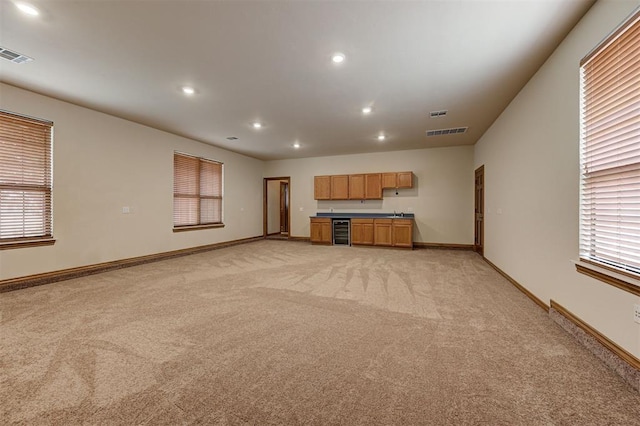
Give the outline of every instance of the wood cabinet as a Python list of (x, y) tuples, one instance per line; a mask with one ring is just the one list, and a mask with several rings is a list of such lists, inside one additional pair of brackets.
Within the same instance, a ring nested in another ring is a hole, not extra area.
[(351, 241), (352, 245), (374, 245), (374, 219), (361, 219), (355, 218), (351, 220)]
[(314, 199), (319, 200), (327, 200), (331, 199), (331, 176), (314, 176)]
[(412, 234), (413, 235), (413, 219), (393, 219), (392, 230), (392, 245), (395, 247), (400, 247), (413, 248)]
[(413, 188), (413, 173), (409, 171), (410, 172), (398, 172), (382, 173), (382, 186), (384, 189), (389, 188)]
[(310, 241), (315, 244), (332, 244), (332, 239), (331, 218), (310, 218)]
[(358, 200), (383, 199), (383, 194), (382, 189), (387, 188), (413, 188), (413, 172), (392, 172), (390, 173), (376, 173), (344, 175), (336, 175), (314, 176), (314, 199), (319, 200)]
[(392, 219), (374, 219), (374, 245), (379, 246), (392, 246), (393, 241), (392, 237), (393, 221)]
[(411, 172), (398, 172), (397, 175), (397, 188), (412, 188), (413, 186), (413, 173)]
[(345, 200), (349, 199), (349, 175), (332, 175), (330, 178), (331, 183), (330, 186), (331, 190), (330, 191), (331, 196), (330, 199), (335, 200)]
[(354, 175), (348, 175), (349, 183), (349, 199), (356, 199), (360, 200), (365, 199), (365, 174), (358, 174)]
[(382, 194), (381, 173), (375, 174), (361, 174), (349, 175), (349, 199), (356, 200), (378, 199), (382, 199)]
[(365, 174), (365, 199), (382, 199), (382, 182), (381, 178), (382, 176), (379, 172), (374, 174)]

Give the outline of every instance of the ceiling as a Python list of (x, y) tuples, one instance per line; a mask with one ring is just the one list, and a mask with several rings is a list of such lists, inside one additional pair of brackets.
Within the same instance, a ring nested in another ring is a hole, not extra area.
[[(28, 16), (17, 9), (12, 0), (0, 0), (0, 46), (34, 58), (23, 65), (0, 59), (0, 79), (6, 83), (48, 95), (260, 159), (267, 160), (474, 144), (596, 0), (554, 0), (344, 1), (308, 1), (118, 0), (23, 0), (40, 9), (40, 16)], [(466, 133), (427, 137), (426, 130), (469, 126)], [(347, 59), (339, 65), (330, 61), (334, 52), (343, 52)], [(448, 110), (446, 117), (430, 118), (430, 111)], [(190, 96), (181, 93), (184, 85), (194, 86), (196, 93)], [(365, 105), (374, 108), (367, 116), (361, 112)], [(252, 127), (256, 120), (264, 124), (260, 130)]]

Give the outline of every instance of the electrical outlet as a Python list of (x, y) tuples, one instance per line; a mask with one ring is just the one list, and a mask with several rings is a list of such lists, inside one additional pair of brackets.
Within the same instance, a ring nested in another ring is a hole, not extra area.
[(299, 207), (299, 211), (301, 212), (304, 211), (304, 207)]
[(125, 214), (129, 214), (130, 212), (130, 208), (129, 206), (126, 206), (122, 207), (122, 213)]
[(640, 305), (636, 304), (634, 306), (634, 320), (635, 322), (640, 324)]

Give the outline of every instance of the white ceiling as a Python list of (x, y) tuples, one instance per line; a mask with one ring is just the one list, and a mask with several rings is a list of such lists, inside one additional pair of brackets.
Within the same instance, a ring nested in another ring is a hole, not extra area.
[[(85, 0), (25, 0), (40, 9), (41, 15), (35, 18), (21, 13), (10, 0), (0, 0), (0, 45), (36, 59), (21, 65), (0, 59), (0, 79), (5, 82), (264, 160), (474, 144), (596, 0), (525, 0), (375, 1), (341, 1)], [(466, 134), (426, 137), (426, 130), (470, 126)], [(329, 58), (337, 50), (346, 54), (346, 61), (337, 67)], [(187, 84), (196, 87), (197, 95), (186, 97), (179, 88)], [(429, 111), (447, 109), (447, 117), (430, 119)], [(371, 104), (374, 113), (363, 117), (361, 108)], [(250, 125), (257, 119), (266, 127), (256, 130)], [(389, 137), (380, 143), (376, 138), (381, 132)], [(296, 140), (302, 145), (296, 151), (292, 146)], [(230, 135), (240, 139), (228, 142)]]

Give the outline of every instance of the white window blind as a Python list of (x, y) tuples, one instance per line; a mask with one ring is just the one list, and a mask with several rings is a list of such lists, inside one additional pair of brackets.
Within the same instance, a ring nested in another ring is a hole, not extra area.
[(174, 227), (181, 227), (222, 223), (223, 163), (178, 153), (174, 153)]
[(622, 272), (640, 275), (640, 11), (636, 11), (624, 24), (581, 61), (581, 185), (580, 258)]
[(52, 123), (0, 111), (0, 243), (48, 238), (52, 237), (52, 167), (51, 163)]

